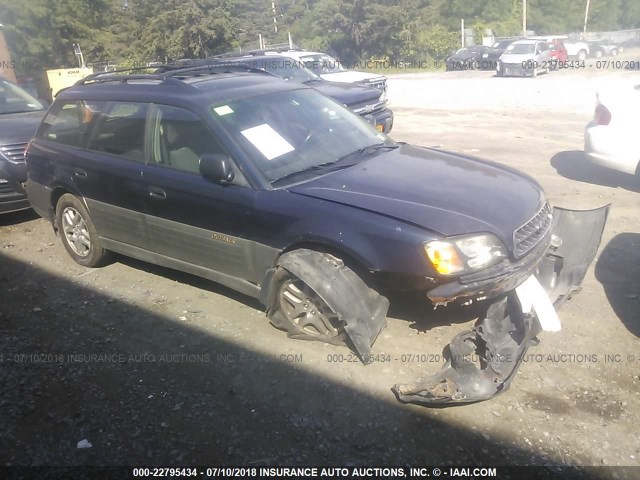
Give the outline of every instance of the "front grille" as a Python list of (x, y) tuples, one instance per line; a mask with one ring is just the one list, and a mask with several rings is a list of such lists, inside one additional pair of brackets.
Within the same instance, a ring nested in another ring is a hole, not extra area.
[(5, 179), (0, 179), (0, 195), (12, 194), (16, 193), (12, 187), (10, 185)]
[(514, 255), (518, 258), (523, 256), (536, 246), (548, 234), (552, 221), (552, 212), (551, 207), (547, 201), (545, 204), (535, 216), (525, 224), (516, 230), (513, 235), (514, 243)]
[(385, 107), (385, 102), (378, 102), (376, 98), (375, 100), (371, 100), (367, 102), (363, 102), (358, 104), (353, 105), (349, 105), (349, 108), (355, 113), (360, 115), (364, 115), (379, 111)]
[(384, 92), (386, 91), (386, 80), (382, 80), (378, 81), (372, 81), (367, 83), (367, 87), (368, 86), (376, 88), (381, 91)]
[(27, 145), (26, 141), (25, 143), (19, 143), (0, 146), (0, 151), (4, 157), (13, 163), (25, 163), (25, 156), (24, 156)]

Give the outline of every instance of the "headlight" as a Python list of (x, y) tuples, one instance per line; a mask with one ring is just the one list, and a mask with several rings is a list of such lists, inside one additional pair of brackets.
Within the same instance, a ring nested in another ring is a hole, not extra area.
[(492, 234), (479, 234), (453, 238), (446, 241), (433, 241), (425, 244), (425, 252), (437, 272), (442, 275), (449, 275), (482, 269), (494, 265), (507, 255), (506, 250), (502, 242)]

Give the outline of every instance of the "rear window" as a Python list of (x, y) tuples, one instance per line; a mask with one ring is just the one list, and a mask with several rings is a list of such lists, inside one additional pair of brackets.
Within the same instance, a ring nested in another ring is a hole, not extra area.
[(54, 104), (44, 119), (42, 124), (35, 137), (67, 145), (76, 146), (82, 146), (83, 136), (84, 132), (79, 102), (72, 101), (66, 102), (58, 102)]
[(86, 105), (87, 111), (84, 116), (91, 117), (94, 124), (92, 135), (87, 148), (91, 150), (121, 156), (128, 159), (141, 162), (145, 162), (145, 131), (147, 112), (149, 107), (147, 103), (124, 102), (96, 102)]

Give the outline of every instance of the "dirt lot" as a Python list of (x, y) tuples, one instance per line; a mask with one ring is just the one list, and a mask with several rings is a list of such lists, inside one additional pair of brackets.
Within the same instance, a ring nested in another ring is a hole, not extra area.
[[(437, 371), (442, 363), (442, 348), (473, 319), (473, 312), (436, 310), (422, 300), (393, 299), (388, 325), (374, 346), (374, 353), (389, 354), (392, 361), (363, 366), (347, 348), (295, 341), (271, 327), (256, 301), (198, 278), (120, 257), (104, 269), (86, 269), (73, 263), (47, 223), (30, 212), (0, 217), (0, 384), (0, 464), (25, 465), (247, 464), (252, 465), (313, 464), (421, 464), (546, 465), (549, 478), (561, 477), (558, 465), (640, 466), (640, 187), (630, 178), (589, 167), (582, 159), (583, 128), (591, 116), (598, 84), (640, 77), (640, 71), (558, 71), (536, 79), (496, 78), (492, 72), (423, 73), (390, 77), (390, 98), (396, 117), (393, 138), (489, 158), (522, 169), (540, 181), (554, 204), (577, 209), (613, 204), (599, 254), (579, 294), (561, 309), (562, 332), (541, 334), (541, 345), (532, 348), (510, 390), (488, 402), (446, 409), (431, 409), (397, 403), (389, 387)], [(637, 478), (638, 470), (597, 469), (592, 475), (615, 478)], [(92, 448), (76, 448), (81, 439), (90, 442)]]

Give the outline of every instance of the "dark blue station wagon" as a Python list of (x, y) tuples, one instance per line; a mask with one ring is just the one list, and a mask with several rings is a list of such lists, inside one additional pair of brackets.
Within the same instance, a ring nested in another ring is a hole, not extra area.
[[(260, 299), (272, 323), (294, 338), (349, 344), (368, 364), (372, 345), (385, 324), (389, 303), (384, 293), (393, 290), (419, 290), (435, 304), (479, 302), (487, 308), (472, 329), (456, 337), (449, 347), (454, 355), (475, 352), (486, 360), (480, 366), (453, 360), (426, 384), (394, 387), (399, 400), (427, 404), (484, 400), (507, 388), (520, 359), (543, 325), (533, 310), (524, 307), (517, 289), (532, 281), (545, 290), (552, 303), (566, 298), (579, 285), (598, 248), (607, 208), (584, 213), (551, 208), (537, 181), (506, 166), (442, 151), (395, 142), (348, 109), (311, 88), (242, 67), (205, 66), (154, 74), (97, 74), (58, 94), (27, 150), (27, 192), (34, 209), (53, 224), (71, 258), (88, 268), (104, 264), (111, 251), (198, 275)], [(497, 355), (514, 354), (510, 362)]]

